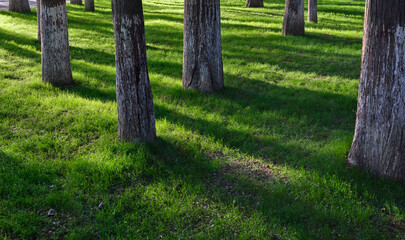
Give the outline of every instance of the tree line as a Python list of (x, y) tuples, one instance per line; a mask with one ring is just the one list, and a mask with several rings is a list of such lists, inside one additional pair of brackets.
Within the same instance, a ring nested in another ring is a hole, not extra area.
[[(393, 179), (405, 183), (405, 0), (366, 0), (361, 73), (359, 85), (357, 114), (353, 141), (347, 160), (348, 164), (366, 168), (376, 175)], [(112, 0), (112, 12), (114, 29), (116, 66), (116, 84), (118, 119), (118, 138), (124, 141), (153, 141), (156, 137), (154, 106), (147, 66), (145, 33), (142, 0)], [(183, 89), (194, 89), (208, 93), (224, 89), (224, 84), (221, 39), (220, 0), (184, 0), (183, 74), (182, 81)], [(70, 61), (67, 18), (66, 0), (38, 0), (38, 38), (41, 42), (42, 82), (60, 85), (68, 85), (73, 83)], [(285, 11), (282, 31), (282, 35), (301, 35), (305, 34), (304, 0), (286, 0)], [(308, 21), (317, 22), (317, 0), (308, 0)], [(23, 12), (24, 7), (27, 0), (10, 0), (10, 10)], [(246, 7), (263, 7), (263, 0), (246, 0)], [(86, 9), (94, 9), (94, 0), (86, 0)], [(71, 3), (82, 4), (82, 0), (72, 0)]]

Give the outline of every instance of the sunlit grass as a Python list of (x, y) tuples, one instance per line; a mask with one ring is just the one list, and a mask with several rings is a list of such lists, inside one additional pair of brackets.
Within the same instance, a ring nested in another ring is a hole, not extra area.
[[(113, 29), (109, 0), (96, 1), (96, 13), (85, 13), (82, 6), (68, 5), (70, 47), (74, 86), (59, 88), (41, 83), (40, 45), (36, 40), (36, 13), (20, 14), (0, 11), (0, 237), (5, 238), (136, 239), (398, 239), (404, 238), (404, 187), (393, 182), (377, 179), (365, 172), (347, 167), (345, 161), (353, 137), (358, 81), (360, 70), (364, 1), (339, 1), (327, 0), (319, 2), (319, 24), (307, 23), (305, 37), (281, 36), (284, 0), (265, 1), (265, 9), (249, 9), (244, 7), (244, 0), (222, 0), (222, 42), (226, 89), (211, 95), (181, 89), (183, 25), (183, 1), (144, 1), (148, 65), (154, 99), (158, 140), (150, 144), (121, 143), (117, 139), (117, 118), (115, 96), (115, 66)], [(47, 217), (47, 211), (52, 208), (56, 210), (55, 217)]]

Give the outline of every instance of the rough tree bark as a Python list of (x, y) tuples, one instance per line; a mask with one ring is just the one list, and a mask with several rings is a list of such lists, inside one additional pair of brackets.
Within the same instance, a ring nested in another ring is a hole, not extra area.
[(41, 33), (42, 63), (42, 78), (43, 82), (58, 85), (67, 85), (73, 83), (71, 68), (68, 35), (66, 0), (41, 0), (41, 19), (40, 24)]
[(116, 52), (116, 87), (117, 99), (118, 121), (118, 135), (121, 140), (126, 141), (151, 141), (156, 138), (155, 119), (152, 93), (148, 74), (145, 37), (144, 20), (141, 0), (112, 0), (112, 8), (115, 38)]
[(405, 0), (366, 0), (365, 25), (363, 41), (362, 69), (360, 78), (358, 104), (354, 140), (348, 158), (348, 163), (368, 169), (376, 175), (394, 179), (405, 183)]
[(70, 0), (70, 3), (73, 4), (78, 5), (82, 5), (82, 3), (83, 5), (82, 0)]
[(264, 7), (263, 0), (246, 0), (246, 7)]
[(28, 0), (10, 0), (9, 3), (9, 11), (18, 12), (24, 12), (28, 13), (31, 12)]
[(308, 0), (308, 21), (316, 23), (318, 22), (317, 15), (317, 0)]
[(304, 6), (304, 0), (286, 0), (285, 11), (282, 32), (283, 35), (304, 35), (305, 33), (305, 27)]
[(40, 4), (40, 0), (37, 0), (37, 38), (40, 43), (41, 41), (41, 37), (40, 22), (40, 14), (41, 10), (40, 12), (41, 7)]
[(211, 92), (222, 89), (224, 87), (222, 55), (221, 38), (220, 13), (220, 1), (216, 0), (185, 0), (184, 13), (183, 65), (183, 88), (188, 89), (196, 89), (203, 92)]
[(85, 0), (85, 11), (90, 11), (94, 12), (95, 10), (94, 4), (94, 0)]

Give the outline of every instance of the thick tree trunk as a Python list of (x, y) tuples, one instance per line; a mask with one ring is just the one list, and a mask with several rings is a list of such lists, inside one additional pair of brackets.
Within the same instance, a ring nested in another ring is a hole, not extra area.
[(153, 99), (148, 74), (146, 51), (144, 20), (141, 0), (112, 0), (112, 8), (116, 49), (116, 83), (117, 99), (118, 121), (118, 135), (121, 140), (126, 141), (151, 141), (156, 138), (155, 119), (154, 112)]
[(263, 0), (246, 0), (246, 7), (264, 7)]
[(312, 22), (317, 23), (318, 19), (317, 21), (317, 0), (308, 0), (308, 21)]
[(362, 68), (359, 89), (357, 116), (354, 139), (348, 158), (348, 164), (357, 165), (368, 169), (377, 175), (394, 179), (405, 183), (405, 0), (366, 0), (365, 24), (363, 45)]
[(285, 12), (283, 25), (282, 32), (283, 35), (304, 35), (305, 33), (305, 27), (304, 6), (304, 0), (286, 0)]
[(41, 37), (42, 59), (42, 78), (43, 82), (58, 85), (67, 85), (73, 83), (70, 60), (67, 17), (66, 2), (65, 0), (41, 0)]
[(184, 14), (183, 67), (183, 88), (188, 89), (196, 89), (203, 92), (211, 92), (222, 89), (224, 87), (222, 55), (221, 38), (220, 9), (220, 1), (216, 0), (185, 0)]
[(27, 13), (31, 12), (28, 0), (9, 0), (9, 11), (18, 12), (27, 12)]
[(85, 11), (90, 11), (94, 12), (95, 10), (94, 4), (94, 0), (85, 0)]
[(41, 37), (40, 22), (40, 16), (41, 18), (40, 11), (41, 13), (40, 8), (41, 10), (40, 1), (41, 0), (37, 0), (37, 38), (40, 43), (41, 41)]
[(82, 0), (70, 0), (70, 3), (73, 4), (78, 5), (82, 5), (82, 3), (83, 5)]

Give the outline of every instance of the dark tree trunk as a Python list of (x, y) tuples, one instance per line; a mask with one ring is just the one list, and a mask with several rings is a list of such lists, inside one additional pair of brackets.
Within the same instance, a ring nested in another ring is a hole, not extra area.
[(246, 0), (246, 7), (264, 7), (263, 0)]
[(85, 0), (85, 11), (90, 11), (94, 12), (95, 10), (94, 4), (94, 0)]
[(317, 21), (317, 0), (308, 0), (308, 21), (312, 22), (317, 23), (318, 19)]
[(10, 0), (9, 3), (9, 11), (18, 12), (24, 12), (28, 13), (31, 12), (28, 0)]
[(304, 6), (304, 0), (286, 0), (285, 12), (282, 33), (284, 35), (304, 35), (305, 33), (305, 27)]
[(67, 17), (66, 2), (65, 0), (41, 0), (41, 37), (42, 59), (42, 78), (43, 82), (58, 85), (67, 85), (73, 83), (70, 60)]
[(118, 135), (121, 140), (126, 141), (151, 141), (156, 138), (155, 119), (152, 93), (148, 74), (145, 37), (144, 20), (141, 0), (112, 0), (112, 10), (114, 27), (116, 51), (116, 85), (117, 99), (118, 121)]
[(40, 0), (37, 0), (37, 38), (40, 43), (41, 41), (41, 37), (40, 22), (40, 14), (41, 10), (40, 12), (41, 7), (40, 4)]
[(362, 67), (359, 90), (357, 117), (353, 142), (348, 158), (348, 163), (368, 169), (375, 174), (379, 176), (391, 178), (405, 183), (405, 1), (401, 0), (366, 0), (365, 25), (363, 43)]
[(78, 5), (82, 5), (82, 0), (71, 0), (70, 3), (73, 4)]
[(221, 38), (220, 11), (220, 2), (217, 0), (185, 0), (184, 15), (183, 65), (183, 88), (188, 89), (196, 89), (203, 92), (212, 92), (224, 88), (222, 55)]

